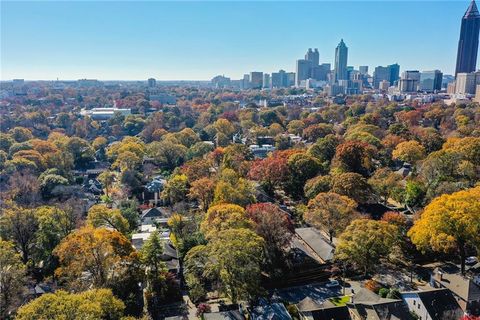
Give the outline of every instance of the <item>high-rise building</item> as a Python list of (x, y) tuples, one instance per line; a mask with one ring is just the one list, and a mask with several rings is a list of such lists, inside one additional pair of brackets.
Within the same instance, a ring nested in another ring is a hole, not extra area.
[(286, 73), (286, 77), (287, 83), (286, 81), (286, 86), (289, 87), (295, 86), (296, 76), (295, 72), (290, 72)]
[(421, 91), (432, 92), (441, 90), (442, 84), (443, 74), (441, 71), (437, 70), (432, 70), (434, 71), (425, 71), (421, 72), (420, 77), (420, 89)]
[(336, 81), (343, 80), (347, 80), (348, 78), (347, 66), (348, 54), (348, 49), (343, 40), (342, 38), (341, 40), (337, 47), (336, 46), (335, 55), (335, 79)]
[(480, 72), (473, 72), (469, 73), (459, 73), (457, 74), (457, 78), (455, 84), (455, 93), (458, 94), (475, 94), (476, 88), (476, 83), (480, 84)]
[(474, 0), (472, 0), (461, 21), (461, 28), (459, 41), (457, 55), (456, 69), (455, 76), (459, 73), (469, 73), (475, 71), (476, 67), (479, 41), (480, 19), (480, 14)]
[(311, 62), (308, 60), (303, 59), (299, 59), (296, 63), (296, 80), (295, 82), (296, 86), (299, 86), (301, 82), (302, 81), (307, 79), (310, 78)]
[(229, 87), (231, 84), (231, 79), (222, 75), (218, 75), (211, 80), (212, 85), (216, 88), (222, 88)]
[(417, 70), (410, 70), (408, 71), (404, 71), (400, 80), (399, 81), (399, 90), (404, 93), (407, 92), (415, 92), (418, 90), (418, 86), (420, 81), (420, 72)]
[(396, 81), (397, 82), (399, 78), (399, 74), (400, 66), (397, 64), (393, 64), (386, 67), (379, 66), (375, 68), (373, 75), (373, 80), (374, 88), (379, 88), (379, 85), (381, 81), (387, 81), (392, 85), (394, 85)]
[(288, 86), (287, 82), (287, 74), (284, 70), (280, 70), (279, 72), (271, 74), (271, 86), (274, 88), (281, 88), (286, 87)]
[(473, 101), (479, 103), (480, 103), (480, 84), (477, 84), (476, 87), (475, 97), (474, 97)]
[(317, 48), (316, 47), (313, 51), (310, 47), (305, 55), (305, 60), (310, 61), (311, 65), (312, 69), (313, 68), (319, 65), (319, 52)]
[(329, 84), (324, 87), (324, 90), (328, 96), (336, 96), (340, 94), (344, 94), (345, 90), (345, 87), (341, 85), (337, 84)]
[(269, 88), (271, 87), (270, 74), (265, 73), (264, 75), (263, 73), (263, 88)]
[(156, 87), (156, 79), (152, 78), (150, 78), (146, 81), (148, 82), (148, 87), (152, 88), (155, 87)]
[(250, 75), (248, 74), (244, 74), (242, 84), (242, 89), (249, 89), (250, 87)]
[(323, 63), (325, 64), (322, 64), (312, 68), (311, 73), (311, 78), (312, 78), (319, 81), (327, 81), (328, 79), (328, 74), (329, 74), (331, 70), (331, 64), (327, 63)]
[(251, 72), (250, 75), (250, 88), (254, 89), (258, 89), (262, 88), (263, 84), (263, 72)]
[(367, 75), (368, 73), (368, 68), (369, 70), (368, 66), (359, 66), (359, 72), (364, 75)]
[(390, 85), (390, 82), (386, 80), (381, 80), (379, 84), (378, 89), (382, 91), (387, 91)]
[(396, 64), (388, 65), (388, 67), (390, 70), (390, 77), (389, 81), (391, 85), (395, 85), (395, 82), (397, 82), (399, 78), (400, 74), (400, 67), (398, 63), (394, 63)]
[(390, 71), (389, 67), (377, 66), (379, 67), (376, 67), (373, 74), (373, 78), (374, 88), (380, 88), (380, 83), (383, 81), (388, 81), (390, 84)]

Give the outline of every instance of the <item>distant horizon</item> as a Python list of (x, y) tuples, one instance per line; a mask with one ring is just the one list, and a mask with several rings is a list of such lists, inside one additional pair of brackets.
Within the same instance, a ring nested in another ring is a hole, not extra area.
[(74, 81), (85, 78), (103, 81), (144, 81), (152, 76), (158, 81), (208, 81), (219, 74), (237, 80), (254, 70), (270, 74), (279, 70), (295, 71), (295, 61), (303, 57), (308, 48), (319, 48), (321, 63), (333, 63), (334, 49), (342, 37), (349, 48), (348, 65), (357, 68), (361, 65), (368, 65), (370, 75), (376, 66), (398, 63), (401, 69), (424, 71), (438, 69), (448, 76), (454, 72), (461, 18), (470, 1), (396, 1), (380, 2), (376, 1), (250, 2), (144, 2), (117, 1), (113, 7), (111, 1), (57, 2), (39, 1), (33, 2), (1, 1), (1, 81), (10, 81), (18, 78), (30, 81)]

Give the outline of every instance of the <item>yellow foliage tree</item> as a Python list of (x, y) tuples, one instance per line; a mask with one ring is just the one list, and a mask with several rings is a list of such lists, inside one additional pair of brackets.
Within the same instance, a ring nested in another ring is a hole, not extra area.
[(304, 219), (310, 224), (320, 229), (325, 230), (329, 235), (331, 243), (335, 235), (342, 232), (348, 225), (351, 221), (358, 217), (358, 212), (356, 211), (357, 203), (353, 200), (345, 196), (330, 192), (328, 193), (320, 193), (313, 199), (309, 201), (307, 210), (304, 215)]
[(467, 190), (456, 192), (452, 194), (446, 194), (436, 198), (425, 208), (420, 217), (409, 231), (408, 235), (416, 246), (423, 251), (430, 250), (447, 253), (452, 252), (457, 252), (461, 259), (461, 266), (462, 274), (465, 270), (465, 250), (468, 245), (476, 246), (480, 250), (480, 187), (476, 187)]
[(336, 259), (350, 263), (363, 270), (365, 275), (378, 264), (380, 258), (388, 256), (392, 250), (397, 239), (398, 230), (396, 226), (390, 224), (384, 221), (378, 221), (367, 219), (357, 219), (352, 222), (341, 235), (335, 253)]
[(16, 319), (21, 320), (29, 320), (33, 319), (44, 320), (62, 320), (66, 319), (77, 320), (95, 320), (99, 319), (118, 320), (122, 318), (125, 307), (124, 303), (113, 295), (111, 291), (107, 289), (99, 289), (95, 290), (90, 290), (76, 294), (67, 292), (60, 290), (54, 293), (45, 294), (23, 306), (19, 310)]
[(122, 215), (120, 209), (110, 209), (103, 205), (99, 204), (91, 207), (88, 212), (87, 220), (87, 224), (97, 228), (102, 227), (112, 228), (124, 234), (128, 232), (129, 228), (129, 224), (127, 219)]
[(414, 140), (410, 140), (412, 141), (407, 141), (399, 143), (393, 151), (392, 155), (394, 159), (397, 159), (408, 162), (413, 163), (424, 158), (426, 154), (425, 148), (418, 142)]
[(128, 269), (129, 265), (138, 261), (138, 255), (127, 238), (119, 232), (110, 230), (103, 228), (95, 228), (88, 226), (80, 229), (68, 235), (54, 250), (54, 254), (59, 258), (60, 266), (55, 272), (57, 276), (63, 278), (73, 285), (88, 287), (92, 286), (96, 288), (107, 287), (112, 286), (127, 276), (125, 273)]
[(246, 213), (244, 209), (238, 205), (232, 204), (220, 204), (211, 207), (207, 212), (202, 222), (200, 227), (202, 232), (206, 235), (207, 238), (211, 238), (219, 232), (223, 230), (231, 229), (246, 228), (253, 228), (253, 222), (248, 218)]

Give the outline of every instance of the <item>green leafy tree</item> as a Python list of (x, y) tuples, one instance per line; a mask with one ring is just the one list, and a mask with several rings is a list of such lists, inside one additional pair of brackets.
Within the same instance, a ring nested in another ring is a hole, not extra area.
[(117, 209), (111, 209), (101, 204), (90, 207), (88, 212), (87, 219), (87, 224), (97, 228), (102, 227), (112, 228), (120, 233), (127, 234), (129, 228), (129, 224), (127, 219), (122, 215), (121, 210)]
[(188, 180), (187, 176), (183, 174), (178, 174), (180, 175), (175, 175), (168, 180), (166, 186), (162, 193), (162, 197), (167, 200), (171, 204), (173, 204), (187, 200), (188, 188)]
[(168, 170), (172, 170), (181, 165), (185, 161), (187, 152), (187, 148), (181, 144), (177, 143), (168, 140), (164, 140), (166, 141), (156, 142), (156, 141), (149, 144), (147, 148), (147, 152), (156, 162), (159, 166)]
[(16, 253), (13, 242), (4, 241), (0, 239), (0, 317), (3, 319), (7, 319), (9, 314), (21, 303), (20, 297), (24, 289), (26, 271), (25, 265), (22, 263), (20, 255)]
[(308, 180), (314, 177), (319, 173), (321, 169), (321, 165), (319, 161), (315, 158), (306, 153), (295, 153), (288, 158), (287, 164), (289, 171), (289, 180), (286, 185), (286, 190), (295, 197), (299, 198), (303, 196), (303, 188), (307, 180)]
[(369, 184), (378, 196), (386, 203), (389, 197), (396, 199), (400, 198), (397, 196), (402, 193), (403, 186), (402, 185), (402, 177), (394, 172), (387, 168), (378, 168), (372, 176), (368, 181)]
[(5, 210), (3, 215), (0, 219), (0, 234), (3, 239), (9, 239), (14, 243), (17, 250), (21, 253), (22, 261), (25, 265), (30, 260), (35, 249), (36, 235), (38, 228), (38, 220), (34, 210), (15, 207)]
[(318, 194), (323, 192), (327, 192), (329, 191), (331, 187), (332, 177), (328, 175), (324, 176), (318, 176), (307, 181), (304, 187), (304, 191), (305, 195), (308, 199), (312, 199)]
[(40, 184), (40, 188), (43, 198), (48, 199), (52, 198), (53, 197), (58, 194), (58, 190), (63, 186), (65, 186), (69, 185), (69, 181), (64, 177), (60, 175), (56, 174), (47, 174), (39, 177)]
[(108, 197), (109, 195), (109, 191), (113, 184), (116, 180), (116, 176), (117, 176), (114, 172), (110, 171), (103, 171), (98, 177), (98, 181), (100, 181), (105, 188), (105, 193)]
[(53, 251), (58, 244), (71, 232), (75, 229), (79, 220), (79, 216), (72, 210), (67, 209), (63, 210), (59, 208), (51, 206), (43, 206), (36, 209), (36, 217), (38, 220), (38, 230), (36, 233), (36, 260), (41, 261), (46, 274), (51, 274), (57, 266), (57, 261), (53, 255)]
[(381, 258), (387, 257), (391, 252), (397, 238), (396, 235), (398, 234), (397, 227), (384, 221), (378, 221), (367, 219), (352, 220), (352, 222), (340, 236), (338, 246), (337, 244), (335, 255), (336, 259), (352, 264), (364, 272), (365, 276), (377, 265)]
[(139, 225), (139, 219), (140, 221), (138, 206), (138, 202), (136, 199), (119, 201), (118, 209), (120, 209), (122, 216), (128, 221), (129, 229), (130, 232), (136, 230)]
[(245, 229), (233, 229), (219, 232), (209, 245), (211, 263), (210, 268), (213, 273), (218, 275), (221, 290), (227, 294), (233, 303), (237, 303), (239, 299), (250, 299), (258, 295), (260, 288), (260, 267), (262, 260), (262, 250), (264, 243), (263, 239), (252, 231)]
[(206, 287), (207, 282), (213, 277), (209, 274), (206, 267), (209, 262), (209, 255), (207, 246), (203, 245), (197, 245), (188, 251), (185, 257), (184, 262), (184, 274), (185, 280), (188, 286), (189, 291), (189, 295), (193, 302), (197, 303), (206, 297), (207, 292)]

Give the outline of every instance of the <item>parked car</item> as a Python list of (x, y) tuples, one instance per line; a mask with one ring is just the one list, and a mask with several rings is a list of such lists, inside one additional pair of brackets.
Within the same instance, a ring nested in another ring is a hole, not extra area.
[(469, 256), (471, 257), (467, 257), (465, 260), (465, 264), (469, 265), (474, 264), (476, 264), (478, 261), (477, 257), (473, 256)]
[(340, 286), (340, 283), (336, 280), (332, 280), (328, 282), (325, 286), (328, 288), (332, 288)]

